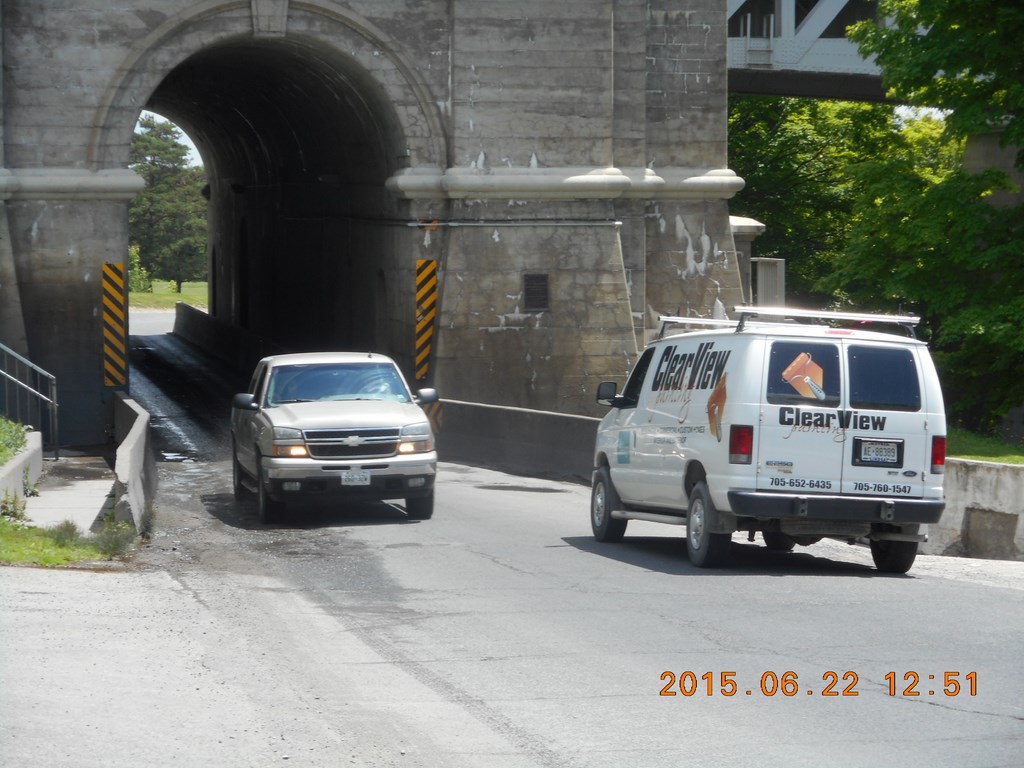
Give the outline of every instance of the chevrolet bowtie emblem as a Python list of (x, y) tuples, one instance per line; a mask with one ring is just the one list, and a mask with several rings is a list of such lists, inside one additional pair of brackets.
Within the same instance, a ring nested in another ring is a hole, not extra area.
[(361, 439), (357, 436), (348, 436), (343, 441), (345, 445), (351, 447), (355, 447), (361, 444)]

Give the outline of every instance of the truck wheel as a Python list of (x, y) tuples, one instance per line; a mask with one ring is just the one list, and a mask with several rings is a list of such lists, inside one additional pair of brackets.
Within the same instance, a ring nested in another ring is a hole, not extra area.
[(718, 567), (724, 563), (728, 555), (731, 541), (731, 533), (712, 533), (710, 527), (715, 511), (706, 483), (702, 481), (696, 484), (691, 493), (686, 525), (687, 535), (687, 549), (690, 562), (697, 567), (706, 568)]
[(279, 516), (283, 504), (270, 497), (269, 490), (269, 481), (264, 476), (262, 466), (260, 466), (258, 472), (257, 484), (258, 488), (258, 496), (257, 500), (258, 516), (261, 523), (268, 524), (275, 522)]
[(591, 504), (591, 523), (594, 536), (597, 541), (604, 542), (616, 542), (621, 541), (624, 535), (628, 520), (613, 519), (610, 512), (620, 506), (620, 499), (612, 483), (608, 466), (602, 466), (595, 473), (593, 482)]
[(897, 573), (904, 574), (908, 572), (915, 561), (918, 549), (918, 542), (912, 541), (870, 540), (870, 549), (875, 566), (880, 571), (888, 573)]
[(786, 534), (776, 531), (763, 531), (762, 536), (766, 547), (770, 550), (774, 551), (787, 552), (793, 550), (796, 544), (795, 540)]
[(432, 490), (428, 496), (406, 498), (406, 511), (408, 518), (416, 520), (424, 520), (429, 519), (433, 516), (434, 498), (434, 494)]
[(241, 467), (238, 460), (235, 445), (233, 440), (232, 447), (232, 479), (233, 493), (236, 500), (241, 500), (246, 494), (247, 490), (244, 484), (244, 471)]

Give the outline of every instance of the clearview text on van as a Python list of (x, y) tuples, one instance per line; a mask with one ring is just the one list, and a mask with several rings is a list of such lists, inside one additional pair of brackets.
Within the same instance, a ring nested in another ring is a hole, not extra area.
[[(688, 558), (700, 568), (725, 564), (733, 532), (760, 533), (766, 546), (783, 551), (828, 538), (868, 543), (877, 569), (901, 574), (911, 569), (927, 524), (937, 522), (944, 508), (943, 485), (946, 427), (941, 389), (926, 343), (912, 337), (917, 317), (816, 311), (774, 307), (737, 307), (738, 321), (664, 317), (662, 335), (644, 350), (620, 393), (615, 382), (601, 382), (596, 399), (611, 408), (597, 429), (590, 521), (599, 541), (620, 541), (631, 518), (686, 526)], [(665, 336), (669, 326), (700, 328)]]

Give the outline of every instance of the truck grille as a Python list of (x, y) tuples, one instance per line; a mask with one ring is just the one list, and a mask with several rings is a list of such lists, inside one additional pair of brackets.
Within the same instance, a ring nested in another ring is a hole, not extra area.
[(400, 432), (399, 428), (357, 428), (353, 429), (327, 429), (306, 431), (304, 435), (311, 457), (319, 459), (393, 456), (397, 451)]

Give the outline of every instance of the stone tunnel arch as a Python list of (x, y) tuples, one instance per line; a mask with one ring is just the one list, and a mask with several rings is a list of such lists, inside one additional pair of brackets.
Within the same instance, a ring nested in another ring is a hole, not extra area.
[(210, 314), (277, 346), (297, 350), (320, 348), (370, 349), (392, 354), (411, 372), (414, 343), (415, 256), (408, 247), (409, 202), (388, 192), (384, 182), (410, 165), (444, 168), (448, 163), (440, 108), (425, 97), (427, 90), (387, 37), (363, 19), (314, 4), (292, 5), (286, 17), (226, 3), (199, 16), (169, 18), (136, 46), (124, 65), (125, 78), (112, 86), (92, 151), (99, 167), (126, 165), (131, 130), (141, 108), (153, 110), (178, 124), (196, 144), (208, 175)]
[[(127, 166), (133, 127), (147, 106), (182, 127), (197, 144), (210, 176), (212, 307), (223, 321), (194, 328), (226, 360), (241, 364), (253, 356), (245, 332), (290, 346), (372, 346), (394, 354), (420, 385), (435, 386), (449, 399), (598, 416), (592, 382), (622, 376), (663, 312), (705, 314), (742, 298), (726, 202), (744, 183), (727, 168), (726, 8), (717, 0), (678, 4), (601, 2), (529, 4), (437, 0), (397, 3), (361, 0), (171, 0), (115, 4), (78, 0), (49, 4), (11, 0), (3, 4), (3, 165), (0, 175), (8, 237), (0, 237), (0, 334), (61, 380), (62, 442), (81, 445), (109, 439), (115, 395), (128, 386), (122, 295), (115, 289), (127, 256), (127, 206), (142, 182)], [(527, 273), (548, 285), (547, 309), (525, 301)]]

